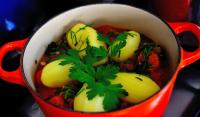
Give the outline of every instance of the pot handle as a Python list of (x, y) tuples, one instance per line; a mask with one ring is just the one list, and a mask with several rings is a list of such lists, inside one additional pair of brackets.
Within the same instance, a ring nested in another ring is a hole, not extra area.
[[(199, 27), (196, 25), (192, 23), (169, 23), (169, 24), (172, 28), (176, 34), (179, 34), (183, 32), (188, 31), (192, 32), (197, 38), (199, 45), (200, 43), (200, 27)], [(181, 48), (181, 61), (180, 65), (182, 68), (198, 60), (199, 58), (200, 60), (200, 44), (199, 46), (195, 51), (191, 52), (186, 51)]]
[(28, 39), (24, 39), (22, 40), (21, 40), (10, 42), (4, 45), (0, 48), (0, 78), (5, 81), (12, 83), (18, 84), (24, 86), (25, 86), (24, 79), (23, 81), (23, 76), (21, 74), (21, 63), (18, 69), (14, 71), (7, 71), (2, 68), (3, 59), (6, 54), (11, 51), (17, 50), (21, 52), (22, 52), (25, 45)]

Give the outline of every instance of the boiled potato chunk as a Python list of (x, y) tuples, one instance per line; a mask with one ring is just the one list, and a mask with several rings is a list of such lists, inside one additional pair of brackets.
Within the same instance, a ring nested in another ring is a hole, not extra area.
[[(120, 56), (118, 53), (116, 56), (112, 57), (113, 60), (117, 62), (121, 62), (126, 60), (132, 56), (133, 56), (135, 52), (138, 48), (140, 44), (141, 39), (140, 38), (140, 34), (138, 32), (132, 31), (130, 31), (126, 32), (130, 35), (128, 35), (126, 41), (126, 45), (120, 50)], [(119, 41), (115, 41), (114, 44), (108, 49), (110, 50), (113, 48), (111, 47), (119, 43)]]
[[(69, 45), (72, 49), (81, 50), (85, 49), (87, 45), (86, 41), (88, 40), (90, 45), (90, 46), (97, 47), (103, 46), (103, 47), (107, 48), (105, 43), (101, 41), (98, 40), (97, 35), (98, 37), (96, 30), (91, 27), (88, 26), (82, 23), (77, 23), (79, 24), (74, 25), (69, 31), (66, 35), (66, 38)], [(108, 60), (108, 58), (106, 58), (102, 60), (97, 63), (94, 64), (96, 65), (103, 64), (107, 62)], [(86, 52), (85, 51), (81, 51), (80, 53), (80, 57), (81, 57), (85, 56)]]
[(86, 89), (86, 85), (84, 85), (79, 92), (79, 94), (75, 97), (74, 102), (74, 109), (75, 111), (88, 112), (105, 112), (104, 108), (103, 107), (103, 103), (104, 97), (102, 96), (103, 97), (98, 96), (98, 95), (91, 100), (88, 100), (87, 94), (86, 94), (89, 89)]
[[(102, 46), (106, 48), (106, 44), (103, 42), (98, 40), (97, 38), (97, 34), (96, 30), (84, 24), (80, 23), (79, 23), (75, 25), (69, 30), (69, 31), (66, 36), (67, 36), (67, 41), (70, 47), (74, 49), (81, 50), (85, 49), (87, 45), (86, 42), (87, 38), (88, 39), (90, 46), (97, 47), (98, 47)], [(83, 56), (85, 55), (85, 51), (84, 51), (79, 55)]]
[(54, 61), (49, 63), (43, 68), (41, 76), (41, 81), (45, 86), (54, 88), (57, 87), (61, 87), (69, 83), (72, 80), (69, 77), (70, 69), (72, 66), (72, 64), (68, 64), (63, 66), (64, 65), (59, 65), (59, 63), (63, 60), (56, 60)]
[(131, 103), (135, 104), (140, 102), (143, 101), (151, 96), (160, 90), (160, 87), (152, 80), (146, 76), (134, 73), (130, 73), (120, 72), (119, 74), (118, 72), (116, 79), (112, 80), (111, 82), (115, 84), (121, 84), (126, 91), (128, 92), (128, 96), (121, 98), (124, 100)]

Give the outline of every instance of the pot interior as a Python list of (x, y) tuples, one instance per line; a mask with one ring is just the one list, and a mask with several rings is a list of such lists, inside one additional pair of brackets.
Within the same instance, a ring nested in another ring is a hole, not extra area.
[(38, 63), (43, 55), (48, 45), (53, 41), (60, 39), (67, 30), (74, 24), (78, 22), (88, 23), (92, 23), (96, 26), (104, 24), (108, 24), (117, 27), (129, 29), (134, 30), (152, 39), (155, 43), (159, 45), (165, 50), (169, 65), (168, 77), (170, 78), (172, 74), (176, 69), (177, 65), (179, 61), (179, 47), (177, 41), (173, 32), (163, 21), (149, 13), (143, 10), (133, 7), (125, 5), (115, 4), (95, 4), (97, 5), (92, 5), (80, 7), (70, 10), (59, 15), (55, 17), (46, 23), (32, 36), (25, 49), (23, 59), (23, 68), (26, 80), (33, 90), (36, 90), (33, 82), (34, 76), (35, 71)]

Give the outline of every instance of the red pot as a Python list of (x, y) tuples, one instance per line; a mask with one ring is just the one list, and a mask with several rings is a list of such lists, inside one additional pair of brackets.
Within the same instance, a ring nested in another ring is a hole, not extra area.
[(168, 21), (187, 21), (189, 12), (190, 12), (191, 2), (193, 0), (152, 0), (152, 2), (154, 6), (154, 8), (157, 14), (161, 17)]
[[(200, 39), (200, 28), (192, 23), (166, 23), (155, 16), (147, 12), (140, 9), (125, 5), (115, 4), (97, 4), (77, 8), (70, 10), (59, 15), (49, 21), (40, 28), (30, 39), (26, 39), (19, 41), (11, 42), (4, 45), (0, 50), (0, 66), (2, 65), (2, 60), (6, 53), (13, 50), (19, 50), (23, 52), (21, 59), (21, 64), (20, 68), (15, 71), (9, 72), (4, 70), (0, 67), (0, 77), (4, 80), (9, 82), (18, 84), (27, 87), (32, 94), (36, 101), (40, 106), (42, 110), (47, 117), (113, 117), (160, 117), (164, 111), (168, 103), (176, 78), (179, 71), (184, 67), (192, 63), (200, 58), (200, 50), (199, 48), (193, 52), (187, 52), (182, 49), (178, 43), (175, 35), (185, 31), (192, 31), (198, 38), (198, 42)], [(137, 31), (145, 35), (150, 38), (156, 43), (160, 45), (165, 51), (168, 58), (170, 70), (169, 68), (168, 83), (157, 93), (145, 101), (141, 103), (128, 108), (111, 112), (99, 113), (86, 113), (74, 112), (70, 110), (65, 110), (57, 107), (43, 100), (35, 90), (35, 87), (33, 83), (33, 78), (35, 70), (37, 66), (36, 61), (39, 61), (49, 43), (56, 40), (60, 38), (67, 29), (73, 24), (80, 21), (87, 23), (95, 23), (95, 25), (108, 24), (124, 28), (129, 28)]]

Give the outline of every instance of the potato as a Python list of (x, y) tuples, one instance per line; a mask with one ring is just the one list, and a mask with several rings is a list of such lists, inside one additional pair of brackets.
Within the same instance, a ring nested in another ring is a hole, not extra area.
[[(96, 30), (94, 29), (93, 28), (81, 23), (77, 23), (79, 24), (74, 25), (69, 31), (66, 35), (66, 38), (69, 45), (72, 49), (81, 50), (85, 49), (87, 45), (86, 42), (87, 38), (88, 39), (90, 46), (97, 47), (103, 46), (104, 47), (107, 49), (106, 44), (103, 42), (98, 40), (97, 37), (98, 36)], [(107, 62), (108, 60), (108, 58), (106, 58), (102, 60), (97, 63), (94, 64), (96, 65), (103, 64)], [(80, 52), (80, 57), (81, 57), (85, 56), (86, 52), (85, 51), (81, 51), (83, 52)]]
[(79, 94), (75, 97), (74, 102), (74, 109), (75, 111), (88, 112), (105, 112), (103, 105), (103, 103), (104, 97), (102, 96), (103, 97), (98, 96), (98, 95), (91, 100), (88, 100), (87, 94), (86, 94), (89, 89), (86, 89), (87, 84), (86, 86), (84, 83), (84, 85), (79, 92)]
[[(140, 38), (140, 34), (138, 32), (132, 31), (130, 31), (126, 32), (130, 34), (128, 35), (126, 40), (126, 44), (120, 51), (120, 56), (118, 53), (116, 56), (112, 57), (113, 60), (117, 62), (121, 62), (126, 60), (132, 56), (133, 56), (135, 52), (138, 48), (140, 44), (141, 39)], [(113, 46), (119, 43), (119, 41), (115, 41), (113, 45), (109, 48), (109, 52), (111, 50)]]
[(120, 72), (119, 74), (118, 72), (116, 79), (112, 80), (111, 83), (116, 84), (121, 84), (126, 91), (128, 92), (128, 96), (121, 98), (126, 101), (134, 104), (139, 103), (142, 101), (143, 101), (151, 96), (160, 90), (160, 87), (152, 80), (146, 76), (134, 73), (130, 73)]
[(49, 63), (43, 68), (41, 76), (41, 81), (45, 86), (54, 88), (57, 87), (61, 87), (69, 83), (72, 80), (69, 77), (69, 73), (70, 73), (69, 71), (72, 66), (72, 64), (68, 64), (63, 66), (58, 64), (62, 61), (60, 60), (56, 60), (54, 61)]

